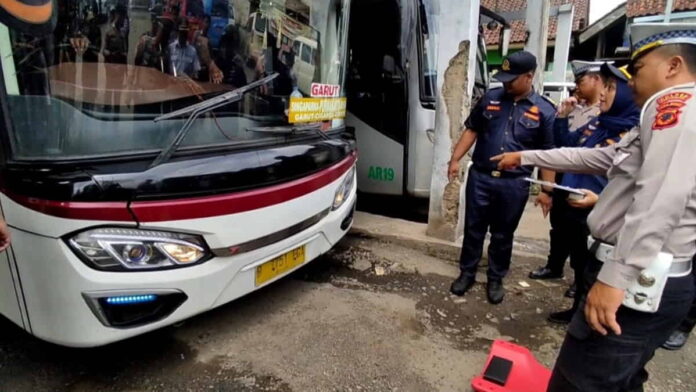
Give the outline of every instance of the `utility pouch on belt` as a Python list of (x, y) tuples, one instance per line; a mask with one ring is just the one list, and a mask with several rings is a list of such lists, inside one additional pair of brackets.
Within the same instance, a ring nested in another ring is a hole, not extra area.
[[(673, 255), (666, 253), (660, 252), (657, 257), (649, 267), (642, 270), (639, 276), (633, 284), (625, 290), (625, 296), (623, 301), (623, 305), (629, 308), (642, 312), (655, 313), (659, 307), (663, 291), (669, 277), (683, 276), (691, 272), (691, 261), (673, 263)], [(614, 248), (614, 246), (595, 239), (590, 236), (588, 239), (588, 248), (590, 252), (595, 258), (601, 262), (606, 262), (609, 258)]]
[(663, 292), (670, 274), (670, 269), (673, 259), (673, 255), (660, 252), (653, 263), (647, 268), (642, 270), (638, 278), (625, 292), (625, 297), (622, 304), (627, 307), (641, 312), (654, 313), (658, 310)]

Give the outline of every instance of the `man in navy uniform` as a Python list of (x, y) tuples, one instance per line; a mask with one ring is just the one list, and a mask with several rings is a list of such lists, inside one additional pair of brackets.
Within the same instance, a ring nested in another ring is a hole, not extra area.
[[(465, 123), (466, 128), (455, 147), (449, 165), (448, 174), (451, 179), (460, 174), (460, 160), (476, 142), (473, 158), (473, 165), (469, 173), (466, 189), (465, 234), (460, 259), (461, 275), (451, 284), (451, 293), (461, 296), (474, 285), (477, 267), (482, 255), (482, 250), (486, 232), (490, 229), (491, 237), (488, 251), (487, 294), (488, 301), (494, 305), (503, 301), (504, 293), (502, 281), (509, 269), (514, 235), (529, 196), (529, 184), (523, 179), (531, 174), (531, 169), (521, 168), (509, 171), (499, 171), (490, 158), (501, 153), (533, 149), (547, 149), (553, 147), (553, 126), (556, 110), (553, 104), (533, 89), (534, 72), (537, 66), (536, 58), (529, 52), (519, 51), (504, 59), (501, 70), (493, 76), (503, 83), (505, 87), (490, 90), (476, 104)], [(551, 206), (551, 197), (542, 192), (538, 199), (546, 216)], [(541, 174), (545, 180), (553, 181), (554, 175), (552, 171), (545, 171)]]

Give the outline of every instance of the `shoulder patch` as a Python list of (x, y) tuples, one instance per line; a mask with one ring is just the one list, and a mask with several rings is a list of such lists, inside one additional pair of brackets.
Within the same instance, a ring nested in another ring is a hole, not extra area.
[(692, 93), (676, 91), (668, 93), (656, 99), (656, 110), (657, 110), (652, 127), (653, 130), (662, 130), (673, 127), (679, 123), (679, 119), (682, 112), (682, 108), (686, 106), (686, 102), (692, 98)]

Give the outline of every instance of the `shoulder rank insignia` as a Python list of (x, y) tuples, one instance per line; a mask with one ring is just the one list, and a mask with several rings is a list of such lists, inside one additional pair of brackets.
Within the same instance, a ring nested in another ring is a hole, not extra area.
[(554, 109), (557, 107), (557, 103), (552, 99), (551, 98), (546, 96), (542, 94), (540, 94), (541, 97), (550, 104)]
[(653, 130), (663, 130), (674, 126), (678, 124), (680, 115), (682, 113), (681, 109), (686, 105), (686, 101), (692, 98), (692, 94), (685, 92), (671, 92), (657, 99), (656, 103), (657, 107), (657, 112), (652, 127)]

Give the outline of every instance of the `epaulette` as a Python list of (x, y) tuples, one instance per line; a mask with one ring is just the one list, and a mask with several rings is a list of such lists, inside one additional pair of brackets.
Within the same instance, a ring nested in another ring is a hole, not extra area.
[(546, 96), (542, 94), (539, 95), (545, 100), (555, 109), (556, 109), (558, 104), (553, 100), (549, 97)]
[(488, 96), (492, 96), (490, 95), (496, 96), (496, 95), (500, 96), (504, 95), (504, 87), (498, 87), (494, 88), (490, 88), (486, 91), (485, 95)]

